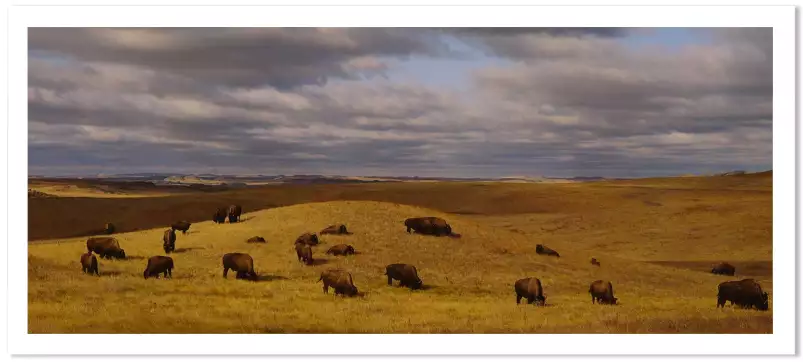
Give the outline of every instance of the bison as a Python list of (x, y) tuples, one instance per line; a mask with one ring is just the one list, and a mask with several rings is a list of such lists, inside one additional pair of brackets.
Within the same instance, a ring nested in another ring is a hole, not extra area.
[(340, 269), (330, 269), (321, 273), (321, 275), (318, 281), (323, 281), (323, 291), (326, 295), (330, 286), (335, 290), (335, 295), (354, 296), (358, 295), (358, 288), (353, 283), (352, 275), (344, 270)]
[(453, 233), (451, 227), (444, 219), (436, 217), (417, 217), (415, 218), (409, 218), (405, 220), (404, 224), (409, 234), (412, 231), (419, 234), (438, 236), (447, 236), (459, 238), (460, 234)]
[(589, 292), (592, 297), (592, 304), (597, 302), (600, 304), (607, 304), (616, 305), (618, 298), (614, 298), (612, 283), (609, 281), (597, 280), (592, 282), (589, 288)]
[(250, 243), (266, 243), (266, 241), (263, 237), (259, 236), (255, 236), (250, 238), (245, 242)]
[(93, 252), (89, 252), (81, 255), (80, 260), (82, 267), (82, 271), (85, 273), (99, 275), (98, 266), (98, 261), (96, 257), (91, 253)]
[(320, 232), (321, 235), (327, 234), (342, 235), (348, 235), (352, 233), (349, 233), (345, 225), (339, 224), (341, 225), (331, 225), (327, 227), (321, 231)]
[(175, 245), (176, 237), (175, 230), (171, 228), (164, 231), (163, 238), (163, 248), (165, 253), (169, 253), (175, 250)]
[(759, 310), (765, 311), (768, 310), (768, 294), (762, 290), (760, 285), (753, 279), (745, 279), (738, 281), (730, 281), (719, 284), (718, 288), (717, 303), (717, 307), (724, 307), (726, 301), (730, 301), (735, 304), (743, 308), (750, 308), (754, 307)]
[(544, 296), (541, 281), (537, 278), (526, 278), (515, 281), (514, 285), (514, 290), (516, 294), (516, 304), (520, 304), (521, 298), (526, 298), (529, 305), (534, 303), (538, 306), (541, 306), (545, 305), (546, 297)]
[(87, 251), (97, 253), (101, 258), (112, 259), (110, 258), (124, 259), (126, 258), (125, 251), (120, 246), (118, 240), (112, 237), (90, 237), (87, 241)]
[(177, 222), (176, 222), (171, 225), (171, 229), (175, 230), (179, 230), (183, 233), (181, 234), (186, 234), (191, 225), (192, 224), (186, 221), (179, 221)]
[(735, 267), (732, 265), (728, 263), (723, 262), (714, 266), (711, 271), (712, 274), (724, 275), (733, 276), (735, 273)]
[(536, 253), (538, 254), (550, 256), (560, 257), (559, 253), (541, 244), (537, 244), (536, 249)]
[(242, 213), (242, 207), (239, 205), (233, 205), (229, 206), (227, 215), (228, 215), (229, 222), (232, 223), (238, 222)]
[(299, 244), (299, 243), (313, 246), (319, 244), (319, 240), (317, 235), (313, 233), (305, 233), (301, 235), (295, 240), (295, 244)]
[(159, 274), (163, 273), (165, 278), (169, 277), (172, 278), (172, 270), (174, 267), (174, 263), (172, 257), (162, 256), (154, 256), (149, 258), (148, 262), (143, 274), (145, 279), (150, 277), (154, 277), (158, 278)]
[(299, 261), (303, 261), (307, 265), (313, 265), (312, 250), (310, 246), (302, 243), (296, 243), (295, 248), (297, 255)]
[(214, 213), (213, 218), (213, 222), (221, 224), (225, 223), (225, 222), (227, 215), (227, 210), (224, 208), (218, 208), (216, 212)]
[(385, 275), (387, 275), (388, 285), (392, 285), (392, 280), (399, 280), (399, 286), (406, 286), (412, 289), (418, 289), (422, 288), (422, 280), (418, 277), (416, 266), (405, 264), (391, 264), (386, 266), (386, 271)]
[(591, 264), (599, 267), (600, 265), (601, 267), (601, 263), (595, 258), (592, 258), (590, 262), (591, 262)]
[(115, 228), (114, 224), (110, 223), (106, 223), (104, 227), (104, 232), (107, 234), (112, 234), (115, 232)]
[(223, 277), (226, 278), (229, 269), (230, 269), (236, 272), (236, 279), (246, 279), (255, 280), (257, 279), (257, 275), (254, 270), (254, 264), (253, 259), (250, 255), (242, 253), (229, 253), (224, 255), (222, 259), (223, 269)]
[(334, 246), (333, 246), (327, 250), (326, 254), (338, 256), (339, 255), (351, 255), (355, 254), (355, 250), (353, 246), (345, 244), (339, 244)]

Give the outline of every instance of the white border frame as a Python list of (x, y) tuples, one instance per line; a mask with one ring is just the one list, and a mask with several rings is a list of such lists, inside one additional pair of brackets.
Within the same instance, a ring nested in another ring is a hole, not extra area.
[(8, 257), (8, 270), (23, 271), (8, 275), (8, 332), (9, 352), (13, 354), (78, 354), (193, 355), (258, 354), (437, 355), (525, 355), (535, 353), (546, 355), (572, 354), (577, 355), (620, 354), (625, 355), (792, 354), (796, 352), (796, 292), (795, 255), (795, 166), (795, 8), (791, 6), (595, 6), (503, 7), (485, 6), (445, 7), (441, 6), (319, 7), (135, 6), (94, 7), (76, 6), (16, 6), (9, 10), (9, 155), (8, 205), (24, 205), (23, 211), (16, 206), (14, 215), (27, 215), (27, 27), (146, 26), (246, 27), (273, 26), (387, 27), (392, 26), (543, 26), (720, 27), (773, 27), (773, 118), (773, 261), (773, 334), (755, 335), (612, 335), (598, 334), (534, 335), (522, 334), (500, 335), (415, 334), (237, 335), (172, 335), (168, 344), (161, 335), (131, 335), (27, 334), (27, 258), (18, 257), (27, 254), (27, 223), (9, 220)]

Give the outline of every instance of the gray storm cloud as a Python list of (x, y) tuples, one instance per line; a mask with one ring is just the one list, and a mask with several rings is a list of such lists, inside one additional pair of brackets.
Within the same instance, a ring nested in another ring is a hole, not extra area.
[[(512, 174), (571, 176), (642, 176), (771, 168), (772, 151), (772, 29), (702, 29), (711, 41), (674, 48), (657, 45), (638, 49), (621, 41), (630, 33), (648, 29), (590, 28), (556, 29), (525, 28), (401, 29), (172, 29), (36, 28), (29, 30), (29, 148), (31, 173), (189, 172), (306, 173), (469, 176), (502, 176)], [(458, 89), (387, 76), (394, 67), (413, 58), (464, 59), (467, 55), (453, 50), (454, 38), (507, 62), (485, 64), (468, 74), (470, 86)]]

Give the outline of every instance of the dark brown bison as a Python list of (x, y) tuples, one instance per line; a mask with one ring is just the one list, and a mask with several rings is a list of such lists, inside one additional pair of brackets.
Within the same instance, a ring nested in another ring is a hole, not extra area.
[(321, 235), (327, 234), (342, 235), (347, 235), (351, 234), (347, 229), (345, 225), (339, 224), (341, 225), (331, 225), (321, 231), (320, 232)]
[(342, 255), (351, 255), (355, 254), (355, 250), (353, 246), (345, 244), (340, 244), (333, 246), (327, 250), (326, 254), (335, 255), (335, 256)]
[(750, 308), (754, 307), (759, 310), (765, 311), (768, 310), (768, 294), (762, 290), (761, 286), (753, 279), (744, 279), (739, 281), (730, 281), (719, 284), (718, 291), (717, 307), (724, 307), (726, 301), (730, 301), (735, 304), (743, 308)]
[(613, 305), (617, 303), (618, 298), (614, 298), (612, 283), (608, 281), (598, 280), (592, 282), (589, 288), (589, 292), (592, 297), (592, 305), (596, 302), (600, 304), (609, 304)]
[(399, 280), (399, 286), (406, 286), (412, 289), (418, 289), (422, 288), (422, 280), (418, 277), (416, 266), (405, 264), (391, 264), (386, 266), (386, 271), (385, 275), (387, 275), (388, 285), (392, 285), (392, 280)]
[(595, 258), (592, 258), (591, 260), (591, 264), (599, 267), (600, 265), (601, 267), (601, 263)]
[(242, 213), (242, 207), (239, 205), (233, 205), (229, 206), (227, 215), (228, 215), (229, 222), (232, 223), (238, 222)]
[(112, 259), (110, 258), (124, 259), (126, 258), (125, 251), (121, 248), (117, 239), (110, 237), (90, 237), (87, 241), (87, 251), (97, 253), (101, 258)]
[(225, 208), (218, 208), (216, 212), (214, 213), (213, 218), (213, 222), (221, 224), (225, 223), (225, 222), (227, 215), (227, 209)]
[(104, 227), (104, 232), (107, 234), (113, 234), (115, 231), (115, 226), (111, 223), (106, 223)]
[(230, 269), (236, 272), (236, 279), (248, 279), (255, 280), (257, 279), (257, 275), (254, 270), (254, 264), (253, 259), (250, 255), (242, 253), (229, 253), (224, 255), (222, 259), (223, 269), (223, 277), (226, 278), (229, 269)]
[(414, 218), (409, 218), (405, 220), (404, 225), (406, 226), (408, 234), (412, 231), (419, 234), (438, 236), (447, 236), (459, 238), (460, 234), (453, 233), (451, 227), (444, 219), (436, 217), (418, 217)]
[(165, 253), (169, 253), (175, 250), (175, 245), (176, 237), (175, 230), (171, 228), (164, 231), (163, 238), (163, 248)]
[(340, 269), (330, 269), (321, 273), (321, 275), (318, 281), (323, 281), (323, 293), (328, 293), (329, 286), (333, 288), (335, 292), (335, 295), (354, 296), (358, 295), (358, 288), (353, 283), (352, 275), (344, 270)]
[(165, 278), (172, 277), (172, 270), (174, 267), (174, 263), (172, 257), (162, 256), (154, 256), (149, 258), (148, 262), (143, 274), (144, 278), (154, 277), (158, 278), (159, 274), (163, 273)]
[(266, 241), (263, 237), (259, 236), (255, 236), (250, 238), (245, 242), (250, 243), (266, 243)]
[(182, 232), (182, 234), (186, 234), (186, 233), (189, 229), (191, 225), (192, 224), (186, 221), (179, 221), (177, 222), (176, 222), (171, 225), (171, 229), (176, 230), (178, 230)]
[(735, 273), (735, 268), (733, 265), (723, 262), (716, 265), (712, 268), (711, 273), (720, 275), (724, 275), (733, 276)]
[(98, 261), (96, 257), (90, 252), (81, 255), (80, 260), (82, 267), (82, 271), (85, 273), (99, 275), (98, 266)]
[(295, 240), (296, 245), (297, 244), (299, 243), (313, 246), (319, 244), (319, 239), (317, 235), (312, 233), (305, 233), (301, 235)]
[(522, 298), (526, 298), (529, 305), (534, 303), (538, 306), (542, 306), (545, 305), (546, 297), (544, 296), (541, 281), (537, 278), (526, 278), (515, 281), (514, 288), (516, 295), (516, 303), (519, 305)]
[(559, 253), (541, 244), (537, 244), (536, 249), (536, 253), (538, 254), (550, 256), (560, 257)]
[(312, 250), (310, 246), (302, 243), (296, 243), (295, 248), (297, 255), (299, 261), (303, 261), (307, 265), (313, 265)]

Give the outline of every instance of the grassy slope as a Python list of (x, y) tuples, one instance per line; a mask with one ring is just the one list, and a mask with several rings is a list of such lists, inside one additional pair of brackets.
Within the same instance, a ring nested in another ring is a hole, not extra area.
[[(714, 308), (717, 283), (731, 279), (682, 268), (643, 262), (647, 260), (684, 261), (717, 260), (767, 262), (771, 260), (771, 181), (741, 181), (724, 189), (719, 178), (704, 185), (683, 183), (685, 179), (662, 181), (663, 185), (561, 184), (560, 193), (530, 192), (523, 198), (521, 190), (540, 190), (525, 184), (516, 189), (472, 185), (476, 193), (490, 193), (514, 211), (544, 209), (505, 216), (451, 215), (432, 210), (390, 203), (345, 201), (299, 205), (250, 213), (241, 225), (193, 224), (191, 235), (178, 235), (174, 280), (142, 280), (146, 257), (161, 254), (161, 229), (117, 235), (132, 260), (101, 262), (101, 278), (80, 275), (78, 260), (86, 238), (63, 240), (58, 243), (30, 244), (29, 289), (29, 328), (32, 333), (61, 332), (197, 333), (318, 332), (592, 333), (597, 332), (707, 333), (720, 332), (772, 333), (772, 312)], [(326, 236), (314, 254), (327, 262), (307, 268), (296, 261), (291, 242), (302, 232), (315, 231), (335, 222), (345, 222), (356, 233), (351, 236)], [(337, 266), (352, 271), (356, 285), (367, 294), (364, 299), (343, 299), (323, 294), (317, 281), (320, 271)], [(464, 238), (444, 239), (405, 234), (402, 219), (420, 215), (444, 216)], [(221, 254), (236, 251), (250, 252), (264, 280), (256, 283), (221, 279)], [(383, 265), (396, 262), (416, 264), (428, 290), (416, 291), (386, 286)], [(515, 305), (512, 282), (528, 275), (542, 278), (549, 308)], [(614, 307), (592, 305), (586, 289), (594, 279), (610, 279), (622, 305)], [(326, 247), (343, 242), (352, 244), (362, 254), (345, 258), (323, 256)], [(544, 243), (562, 253), (560, 260), (534, 255), (535, 243)], [(747, 275), (737, 270), (738, 277), (756, 277), (772, 296), (771, 276), (761, 273)], [(470, 198), (452, 198), (445, 208), (477, 207)], [(268, 239), (268, 245), (245, 245), (245, 239), (258, 234)], [(593, 268), (588, 261), (592, 255), (602, 260), (602, 268)], [(505, 205), (485, 205), (485, 209), (502, 209)]]

